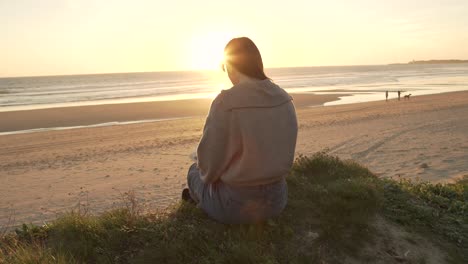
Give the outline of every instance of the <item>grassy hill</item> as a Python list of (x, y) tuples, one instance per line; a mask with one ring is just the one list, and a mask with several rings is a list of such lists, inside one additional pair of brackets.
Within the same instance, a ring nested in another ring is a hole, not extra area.
[(141, 214), (137, 199), (129, 193), (126, 207), (96, 215), (81, 211), (71, 212), (44, 226), (24, 225), (14, 233), (0, 237), (0, 263), (464, 263), (468, 256), (468, 177), (453, 184), (434, 184), (401, 180), (380, 179), (364, 167), (352, 161), (345, 161), (321, 152), (309, 157), (299, 157), (287, 179), (289, 188), (288, 206), (279, 218), (253, 225), (230, 226), (217, 223), (207, 218), (202, 211), (190, 204), (182, 202), (162, 212)]

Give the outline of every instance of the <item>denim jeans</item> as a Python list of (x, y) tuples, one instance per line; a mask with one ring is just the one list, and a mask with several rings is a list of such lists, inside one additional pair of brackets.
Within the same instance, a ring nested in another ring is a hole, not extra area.
[(208, 216), (217, 221), (228, 224), (243, 224), (260, 222), (279, 215), (285, 207), (287, 203), (287, 186), (285, 178), (279, 181), (271, 184), (256, 186), (248, 186), (244, 187), (232, 186), (220, 181), (210, 184), (206, 184), (201, 180), (199, 171), (195, 163), (189, 168), (187, 179), (190, 192), (193, 199), (198, 202), (199, 207), (208, 214)]

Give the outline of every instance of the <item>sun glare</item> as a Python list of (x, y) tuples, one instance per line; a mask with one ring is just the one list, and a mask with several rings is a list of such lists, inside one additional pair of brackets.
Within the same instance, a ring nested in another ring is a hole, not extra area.
[(210, 32), (212, 33), (197, 35), (199, 36), (194, 37), (191, 43), (192, 55), (192, 68), (198, 70), (214, 70), (219, 69), (220, 64), (223, 59), (224, 48), (228, 41), (234, 37), (234, 35), (229, 33), (217, 32)]

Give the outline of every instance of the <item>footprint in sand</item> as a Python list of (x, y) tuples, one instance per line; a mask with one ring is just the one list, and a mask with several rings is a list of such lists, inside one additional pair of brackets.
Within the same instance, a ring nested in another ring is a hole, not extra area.
[(429, 165), (426, 163), (422, 163), (420, 166), (420, 168), (427, 169), (425, 168), (429, 168)]

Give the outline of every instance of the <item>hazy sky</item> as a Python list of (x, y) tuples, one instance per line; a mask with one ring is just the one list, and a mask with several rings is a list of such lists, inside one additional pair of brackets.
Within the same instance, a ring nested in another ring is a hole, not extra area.
[(0, 76), (16, 76), (145, 71), (198, 69), (216, 67), (221, 58), (224, 45), (233, 36), (248, 36), (256, 42), (263, 56), (266, 67), (378, 64), (428, 59), (468, 59), (468, 0), (328, 0), (284, 1), (264, 0), (209, 1), (103, 0), (0, 0)]

